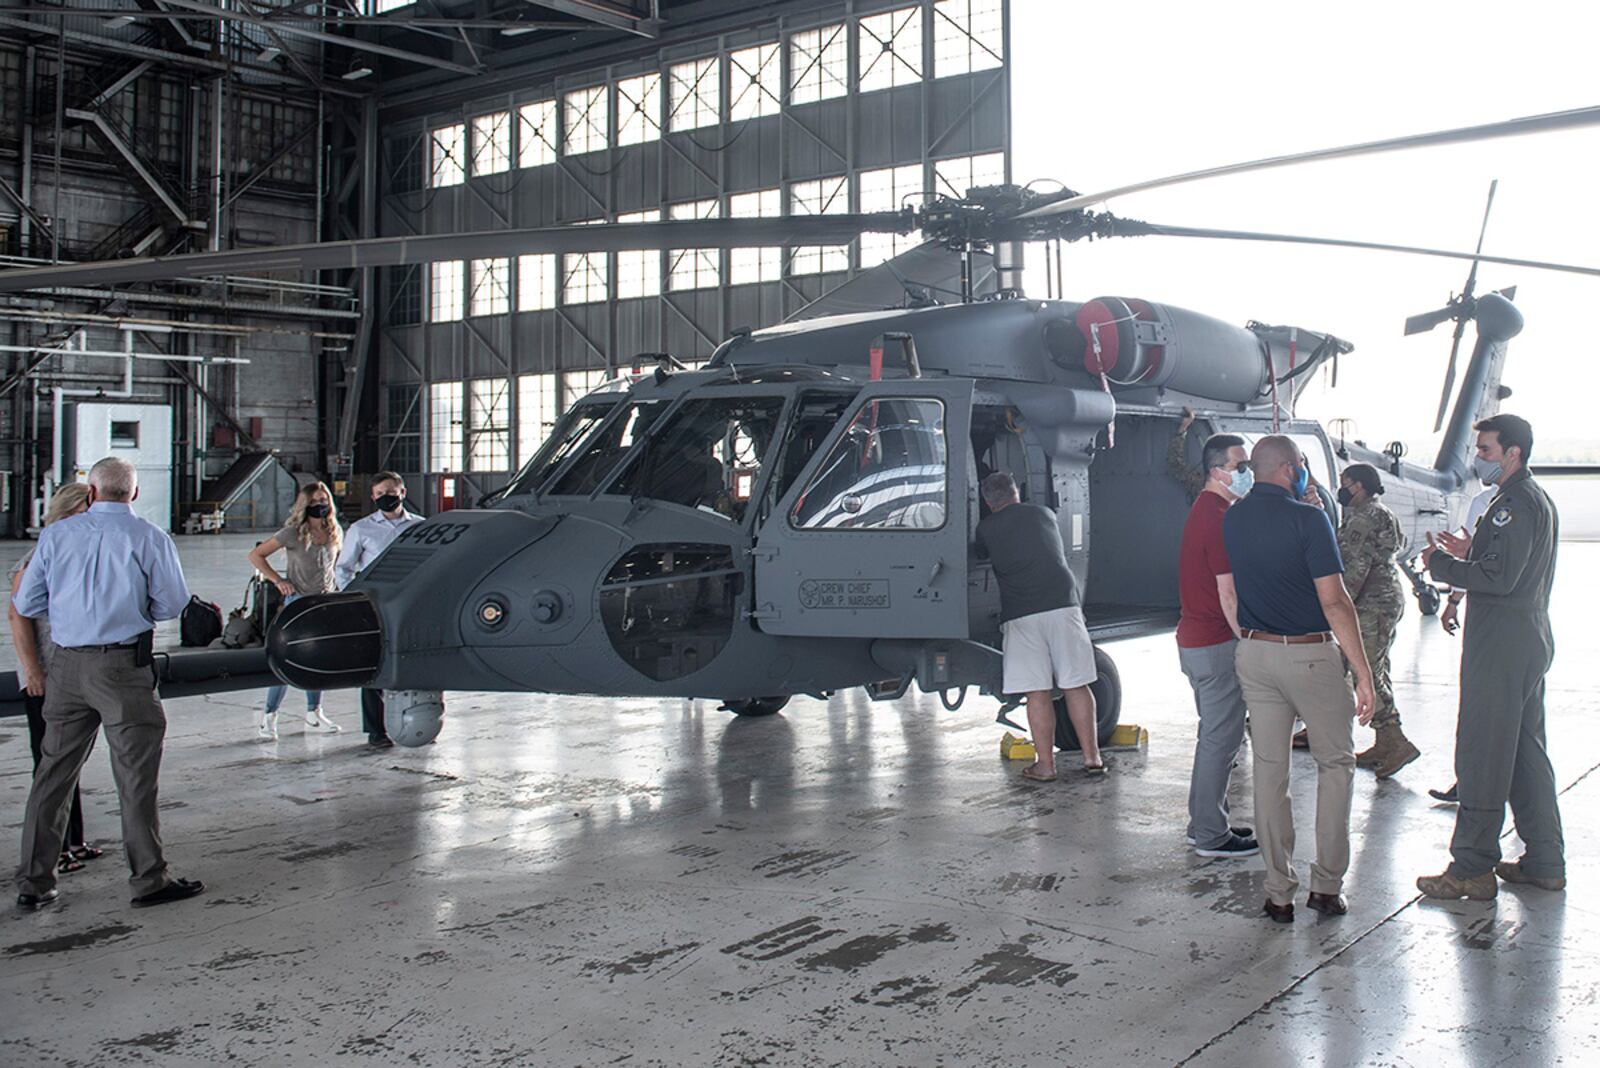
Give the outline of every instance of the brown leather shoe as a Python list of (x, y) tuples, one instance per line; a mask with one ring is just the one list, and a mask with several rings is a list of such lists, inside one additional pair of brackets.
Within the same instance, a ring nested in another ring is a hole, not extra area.
[(1467, 878), (1458, 877), (1447, 871), (1439, 875), (1419, 877), (1416, 881), (1417, 888), (1427, 897), (1444, 900), (1458, 900), (1464, 898), (1471, 900), (1492, 900), (1497, 896), (1498, 886), (1494, 872), (1487, 872), (1479, 876)]
[(1295, 909), (1292, 903), (1280, 905), (1267, 898), (1264, 904), (1263, 909), (1264, 913), (1275, 923), (1286, 924), (1293, 922)]
[(1509, 883), (1527, 885), (1553, 892), (1563, 891), (1566, 886), (1565, 876), (1551, 877), (1537, 877), (1524, 872), (1520, 861), (1497, 863), (1495, 870), (1500, 879)]
[(1302, 728), (1292, 736), (1292, 748), (1299, 749), (1310, 749), (1309, 741), (1306, 729)]
[(1310, 892), (1307, 899), (1307, 907), (1328, 916), (1341, 916), (1347, 914), (1348, 908), (1346, 899), (1340, 894), (1331, 894)]

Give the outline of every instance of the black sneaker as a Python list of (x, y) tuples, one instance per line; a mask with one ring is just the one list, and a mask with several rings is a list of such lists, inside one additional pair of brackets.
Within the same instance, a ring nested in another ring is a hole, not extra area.
[[(1253, 828), (1246, 826), (1231, 826), (1229, 829), (1232, 835), (1242, 838), (1251, 839), (1254, 837)], [(1191, 835), (1186, 835), (1185, 840), (1186, 844), (1193, 847), (1196, 843), (1195, 838)]]
[(1233, 833), (1225, 842), (1218, 846), (1207, 848), (1196, 847), (1194, 851), (1199, 856), (1211, 858), (1243, 858), (1257, 855), (1260, 851), (1257, 841), (1252, 837), (1244, 837)]
[(374, 749), (385, 749), (393, 747), (394, 743), (391, 738), (386, 735), (368, 735), (368, 746)]
[(38, 894), (30, 893), (19, 893), (17, 899), (17, 908), (27, 911), (34, 911), (52, 904), (58, 899), (59, 893), (57, 889), (53, 888)]
[(1458, 804), (1458, 784), (1453, 783), (1447, 790), (1428, 789), (1429, 795), (1437, 801), (1448, 804)]
[(195, 896), (203, 892), (205, 888), (204, 883), (199, 880), (180, 879), (175, 880), (160, 890), (133, 898), (130, 903), (133, 908), (152, 907), (184, 900)]

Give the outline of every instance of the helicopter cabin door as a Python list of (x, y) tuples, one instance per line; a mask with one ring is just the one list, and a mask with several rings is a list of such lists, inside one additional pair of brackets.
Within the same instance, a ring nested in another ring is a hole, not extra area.
[(964, 638), (968, 635), (966, 574), (970, 508), (967, 468), (973, 383), (969, 380), (911, 378), (871, 383), (862, 390), (756, 535), (752, 616), (763, 632), (787, 635), (861, 637)]

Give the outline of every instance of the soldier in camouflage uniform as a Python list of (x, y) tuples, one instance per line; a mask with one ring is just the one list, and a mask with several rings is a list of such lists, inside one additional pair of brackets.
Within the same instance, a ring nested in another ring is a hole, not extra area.
[(1341, 475), (1338, 499), (1344, 510), (1337, 538), (1345, 566), (1344, 581), (1356, 607), (1362, 642), (1373, 672), (1376, 703), (1372, 724), (1378, 735), (1374, 745), (1357, 756), (1357, 767), (1374, 769), (1379, 779), (1387, 779), (1420, 756), (1420, 752), (1404, 735), (1394, 703), (1388, 655), (1405, 606), (1405, 594), (1394, 562), (1396, 554), (1405, 546), (1405, 537), (1395, 516), (1377, 499), (1385, 492), (1378, 470), (1370, 465), (1358, 463), (1348, 466)]

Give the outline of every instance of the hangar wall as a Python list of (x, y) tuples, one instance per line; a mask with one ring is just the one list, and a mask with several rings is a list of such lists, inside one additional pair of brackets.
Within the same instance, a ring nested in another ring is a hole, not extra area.
[[(750, 13), (741, 5), (702, 5), (701, 17), (674, 19), (660, 38), (562, 54), (495, 80), (492, 96), (473, 91), (471, 81), (383, 105), (376, 233), (390, 235), (695, 216), (861, 211), (896, 208), (922, 190), (950, 195), (1011, 179), (1005, 0), (856, 0), (769, 6)], [(470, 502), (504, 482), (530, 456), (559, 412), (607, 373), (642, 352), (668, 351), (688, 362), (703, 360), (734, 328), (775, 324), (865, 267), (917, 242), (913, 234), (894, 247), (870, 237), (839, 250), (628, 253), (434, 264), (381, 271), (376, 287), (375, 375), (369, 377), (358, 468), (394, 468), (414, 480), (413, 498), (429, 511)]]

